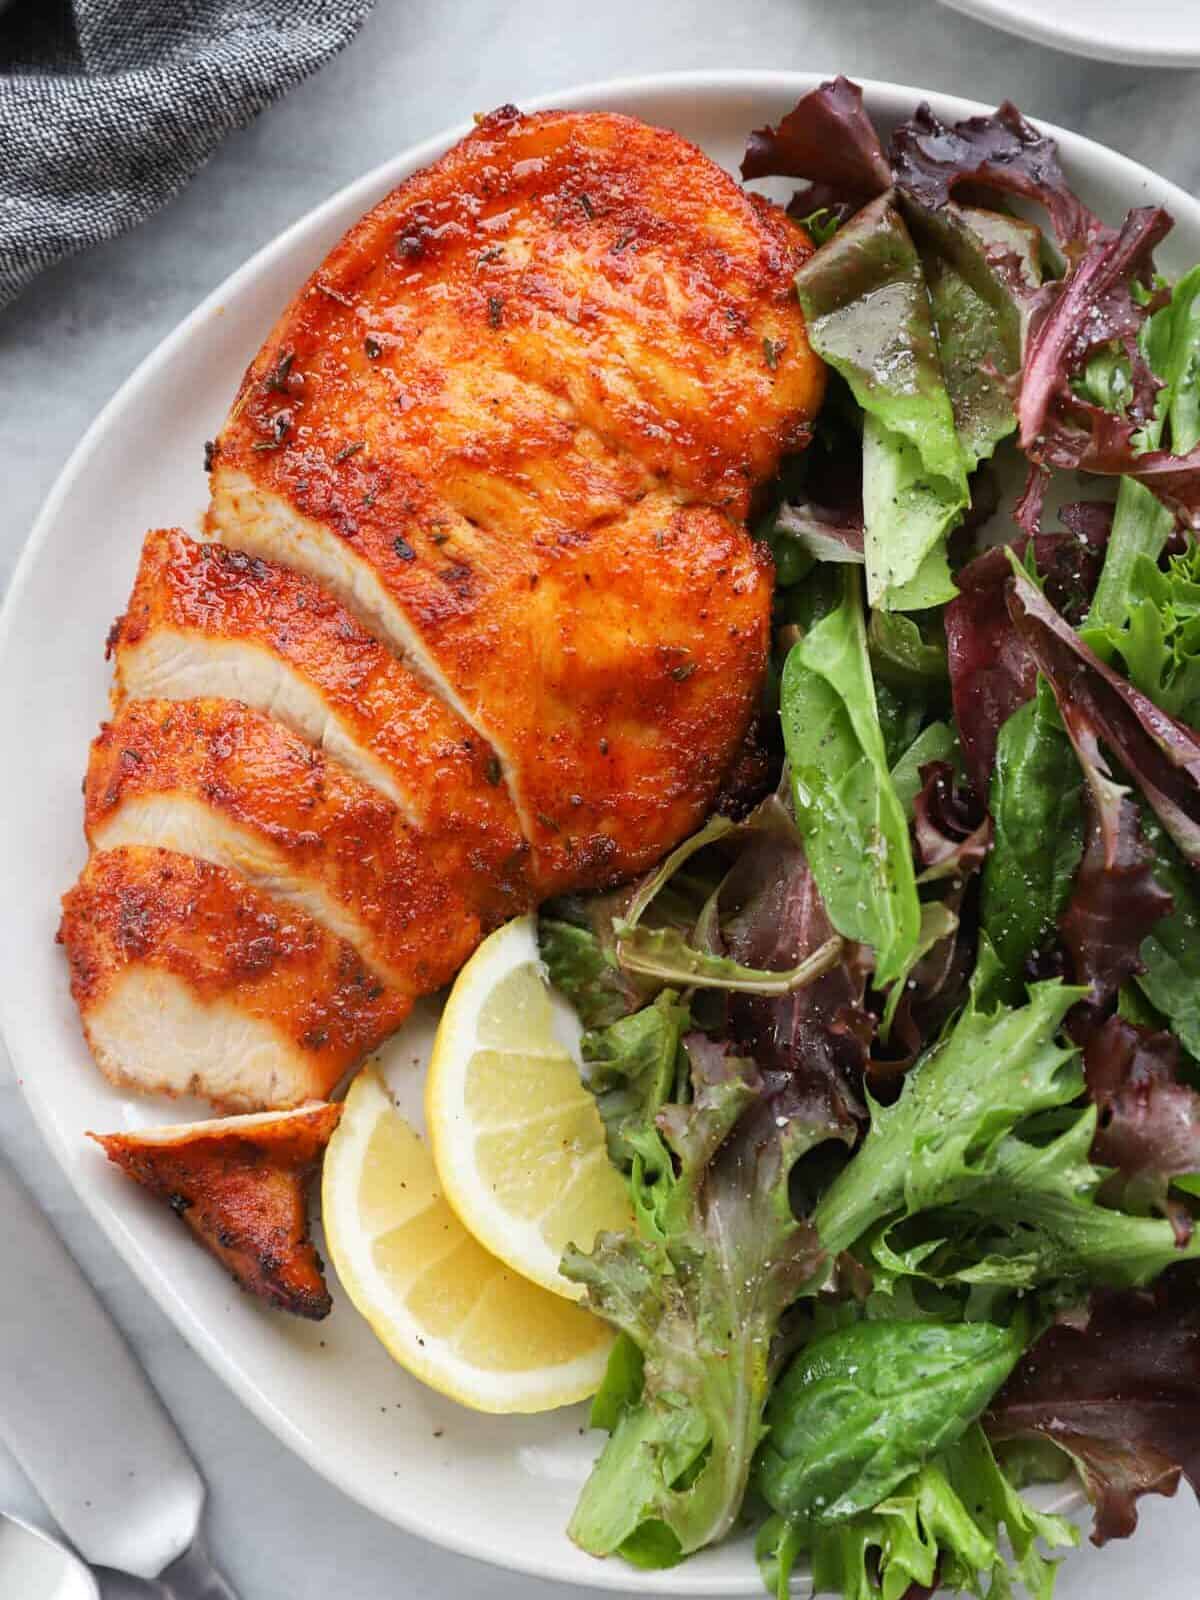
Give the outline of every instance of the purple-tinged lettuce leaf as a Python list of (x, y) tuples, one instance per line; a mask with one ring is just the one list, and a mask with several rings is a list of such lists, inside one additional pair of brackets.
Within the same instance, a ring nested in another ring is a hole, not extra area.
[(1105, 664), (1083, 642), (1022, 569), (1017, 568), (1007, 600), (1017, 630), (1038, 667), (1051, 684), (1067, 730), (1082, 729), (1103, 740), (1137, 784), (1184, 856), (1194, 864), (1200, 862), (1200, 735), (1168, 715)]
[(1115, 1170), (1100, 1194), (1127, 1211), (1164, 1214), (1171, 1221), (1180, 1245), (1191, 1239), (1194, 1223), (1188, 1206), (1169, 1193), (1171, 1180), (1200, 1172), (1200, 1095), (1181, 1079), (1179, 1042), (1167, 1031), (1154, 1032), (1115, 1015), (1093, 1033), (1085, 1048), (1084, 1062), (1088, 1093), (1101, 1112), (1092, 1152), (1095, 1162)]
[(816, 561), (864, 565), (864, 531), (861, 509), (825, 507), (811, 501), (783, 502), (772, 523), (770, 538), (774, 548), (781, 540), (792, 541), (807, 555)]
[(992, 837), (992, 820), (973, 792), (964, 790), (956, 783), (953, 767), (947, 762), (932, 762), (921, 771), (922, 788), (915, 801), (913, 831), (920, 874), (917, 882), (925, 883), (949, 877), (964, 877), (980, 869), (990, 849)]
[[(1067, 429), (1060, 423), (1050, 427), (1050, 413), (1055, 404), (1097, 419), (1111, 414), (1079, 399), (1070, 389), (1071, 378), (1082, 372), (1094, 350), (1117, 343), (1124, 351), (1129, 365), (1130, 397), (1125, 419), (1132, 429), (1152, 419), (1160, 382), (1145, 359), (1138, 337), (1149, 315), (1145, 297), (1153, 275), (1152, 251), (1171, 228), (1171, 219), (1163, 209), (1146, 207), (1131, 211), (1119, 232), (1107, 229), (1092, 239), (1065, 279), (1046, 286), (1028, 335), (1018, 407), (1021, 447), (1036, 461), (1047, 460), (1057, 466), (1082, 464), (1070, 458)], [(1077, 429), (1080, 456), (1088, 449), (1089, 432)], [(1144, 293), (1135, 299), (1134, 285)]]
[(978, 795), (987, 795), (999, 731), (1017, 709), (1032, 697), (1036, 682), (1036, 668), (1007, 611), (1006, 591), (1011, 572), (1006, 548), (986, 550), (957, 575), (959, 594), (946, 608), (944, 615), (954, 713), (967, 774)]
[(864, 108), (861, 88), (841, 75), (805, 95), (777, 127), (765, 127), (751, 133), (741, 167), (743, 180), (782, 175), (806, 180), (828, 194), (862, 202), (886, 191), (891, 185), (891, 171), (876, 130)]
[(892, 1098), (897, 1083), (965, 998), (976, 955), (978, 923), (977, 875), (989, 852), (993, 823), (972, 792), (958, 784), (951, 763), (934, 760), (921, 767), (921, 787), (913, 802), (914, 855), (920, 871), (918, 883), (937, 884), (939, 897), (922, 903), (922, 931), (915, 957), (907, 972), (891, 986), (879, 1033), (900, 1055), (872, 1058), (868, 1078), (876, 1098)]
[(924, 103), (909, 120), (894, 132), (891, 145), (892, 170), (898, 191), (934, 211), (947, 206), (959, 185), (966, 185), (973, 194), (981, 190), (992, 194), (1015, 195), (1041, 204), (1047, 211), (1060, 244), (1068, 254), (1104, 226), (1071, 190), (1060, 167), (1056, 142), (1029, 123), (1011, 102), (1004, 102), (993, 115), (969, 118), (949, 128)]
[[(861, 1083), (875, 1021), (864, 1008), (867, 953), (848, 943), (839, 962), (809, 985), (778, 998), (744, 994), (730, 996), (727, 1005), (727, 1028), (738, 1049), (752, 1058), (761, 1071), (788, 1073), (803, 1089), (813, 1108), (809, 1120), (826, 1122), (833, 1136), (855, 1136), (866, 1115)], [(781, 832), (753, 839), (727, 878), (722, 893), (729, 912), (721, 929), (725, 947), (735, 960), (753, 966), (795, 965), (829, 943), (834, 931), (797, 834), (789, 837)]]
[(1087, 819), (1084, 851), (1069, 901), (1059, 921), (1061, 937), (1070, 957), (1075, 981), (1088, 987), (1088, 997), (1072, 1018), (1072, 1035), (1084, 1040), (1111, 1006), (1122, 984), (1145, 969), (1140, 952), (1143, 940), (1172, 908), (1172, 897), (1159, 886), (1154, 874), (1155, 855), (1142, 835), (1137, 806), (1128, 789), (1114, 782), (1096, 740), (1095, 733), (1076, 706), (1065, 712), (1060, 702), (1060, 711), (1085, 780)]
[(673, 882), (691, 859), (713, 844), (745, 843), (759, 833), (795, 837), (794, 825), (784, 806), (772, 795), (739, 824), (719, 815), (710, 818), (703, 828), (683, 842), (643, 879), (611, 920), (615, 942), (613, 957), (622, 971), (643, 982), (780, 996), (811, 983), (841, 960), (842, 942), (832, 931), (825, 943), (785, 970), (749, 967), (725, 954), (720, 930), (723, 873), (694, 917), (690, 910), (682, 923), (678, 916), (656, 923), (644, 920), (671, 891)]
[[(959, 594), (947, 607), (944, 615), (953, 703), (967, 774), (979, 795), (987, 794), (1000, 727), (1032, 696), (1036, 681), (1036, 666), (1008, 611), (1007, 597), (1011, 568), (1006, 549), (998, 546), (979, 555), (957, 575)], [(1110, 521), (1109, 508), (1093, 501), (1064, 506), (1059, 514), (1067, 532), (1040, 534), (1033, 540), (1033, 558), (1051, 601), (1070, 619), (1081, 619), (1100, 573)], [(1023, 538), (1011, 546), (1023, 558), (1030, 545)]]
[(656, 1209), (661, 1238), (600, 1234), (590, 1255), (568, 1250), (562, 1271), (586, 1288), (588, 1305), (627, 1336), (620, 1344), (627, 1370), (629, 1340), (641, 1353), (640, 1382), (630, 1369), (605, 1408), (611, 1435), (581, 1494), (568, 1532), (582, 1548), (597, 1556), (619, 1553), (637, 1566), (666, 1567), (728, 1533), (740, 1511), (756, 1447), (763, 1433), (762, 1411), (782, 1353), (776, 1337), (783, 1313), (825, 1264), (811, 1226), (792, 1214), (788, 1177), (798, 1157), (829, 1134), (789, 1073), (766, 1073), (701, 1033), (691, 1033), (684, 1042), (690, 1065), (690, 1098), (661, 1107), (655, 1122), (674, 1159), (667, 1192)]
[(1049, 1330), (1024, 1358), (991, 1405), (985, 1424), (993, 1440), (1045, 1439), (1073, 1457), (1095, 1509), (1093, 1543), (1131, 1535), (1137, 1525), (1137, 1500), (1146, 1493), (1174, 1495), (1182, 1475), (1200, 1491), (1200, 1292), (1191, 1271), (1176, 1269), (1151, 1293), (1097, 1294), (1086, 1328), (1058, 1325)]

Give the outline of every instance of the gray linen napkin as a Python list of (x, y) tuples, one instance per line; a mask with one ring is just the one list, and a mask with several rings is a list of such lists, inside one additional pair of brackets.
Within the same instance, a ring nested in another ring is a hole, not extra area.
[(352, 38), (374, 0), (17, 0), (6, 9), (0, 0), (0, 306), (13, 298), (40, 270), (63, 257), (134, 226), (174, 194), (213, 152), (220, 140), (326, 61)]

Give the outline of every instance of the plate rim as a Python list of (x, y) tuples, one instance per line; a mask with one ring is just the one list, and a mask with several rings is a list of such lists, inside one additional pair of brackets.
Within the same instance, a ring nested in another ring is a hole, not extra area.
[[(0, 1030), (21, 1092), (42, 1137), (83, 1208), (97, 1224), (142, 1286), (187, 1342), (259, 1421), (313, 1470), (360, 1505), (408, 1533), (456, 1554), (532, 1577), (600, 1590), (702, 1596), (757, 1592), (760, 1582), (752, 1567), (743, 1580), (681, 1568), (646, 1573), (611, 1562), (592, 1562), (585, 1576), (534, 1550), (515, 1557), (489, 1550), (466, 1532), (429, 1528), (370, 1491), (337, 1461), (325, 1461), (311, 1448), (304, 1432), (230, 1356), (172, 1280), (161, 1271), (133, 1227), (86, 1180), (85, 1170), (73, 1160), (50, 1111), (50, 1096), (38, 1093), (38, 1075), (18, 1044), (24, 1031), (15, 1017), (22, 1004), (0, 969)], [(355, 206), (361, 213), (376, 195), (434, 159), (469, 132), (474, 123), (467, 119), (398, 151), (303, 213), (232, 271), (139, 362), (88, 427), (54, 480), (19, 554), (0, 612), (0, 664), (5, 659), (23, 596), (74, 483), (140, 390), (228, 297), (284, 256), (297, 236), (320, 227), (333, 213)], [(593, 104), (692, 92), (714, 97), (747, 92), (795, 98), (835, 74), (831, 72), (744, 68), (645, 73), (578, 83), (525, 100), (523, 110), (586, 109)], [(1200, 202), (1131, 157), (1029, 112), (1032, 118), (1059, 141), (1068, 166), (1081, 163), (1133, 192), (1152, 184), (1163, 205), (1191, 215), (1200, 230)], [(856, 76), (868, 105), (889, 105), (904, 113), (921, 100), (931, 100), (943, 116), (957, 118), (989, 112), (992, 108), (977, 100), (883, 80)]]
[(1006, 0), (942, 0), (942, 4), (962, 15), (996, 28), (1013, 37), (1052, 48), (1064, 53), (1113, 64), (1184, 70), (1200, 67), (1200, 43), (1182, 49), (1140, 45), (1136, 40), (1121, 42), (1111, 36), (1098, 39), (1058, 27), (1037, 15), (1011, 16)]

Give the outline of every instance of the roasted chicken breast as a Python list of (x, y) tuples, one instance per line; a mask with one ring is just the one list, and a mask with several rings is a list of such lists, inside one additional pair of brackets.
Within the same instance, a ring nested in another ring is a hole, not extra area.
[(290, 1106), (329, 1094), (348, 1066), (402, 1019), (414, 996), (446, 982), (487, 928), (553, 892), (607, 887), (647, 867), (700, 822), (724, 787), (755, 768), (746, 743), (765, 673), (771, 598), (770, 560), (746, 530), (757, 493), (786, 453), (802, 446), (821, 397), (824, 370), (809, 348), (791, 280), (811, 246), (803, 231), (674, 134), (610, 114), (519, 114), (508, 107), (399, 188), (348, 233), (286, 311), (247, 373), (229, 418), (210, 448), (212, 497), (202, 546), (175, 531), (150, 534), (128, 609), (113, 631), (113, 717), (94, 744), (85, 790), (91, 863), (65, 901), (62, 933), (87, 1034), (103, 1070), (126, 1084), (202, 1092), (227, 1109)]
[(94, 1058), (108, 1077), (124, 1087), (170, 1094), (199, 1093), (224, 1109), (241, 1111), (290, 1106), (330, 1095), (351, 1067), (399, 1025), (411, 1010), (411, 998), (383, 983), (352, 948), (294, 906), (271, 898), (220, 866), (158, 848), (128, 846), (94, 852), (76, 884), (64, 897), (60, 937), (69, 957), (72, 990)]
[(278, 1308), (318, 1321), (332, 1309), (320, 1259), (309, 1237), (306, 1187), (341, 1116), (341, 1105), (319, 1104), (280, 1114), (247, 1116), (119, 1134), (91, 1135), (126, 1174), (168, 1204), (243, 1288)]
[(468, 903), (477, 883), (466, 873), (453, 882), (440, 870), (433, 848), (401, 820), (393, 804), (274, 720), (233, 700), (130, 701), (93, 743), (85, 787), (85, 828), (92, 848), (106, 850), (121, 845), (157, 846), (212, 862), (237, 873), (276, 899), (288, 900), (353, 947), (376, 975), (410, 997), (437, 988), (455, 972), (480, 938), (481, 919)]
[(278, 720), (393, 803), (403, 819), (432, 840), (451, 871), (494, 889), (498, 921), (529, 903), (523, 868), (528, 852), (494, 752), (385, 647), (364, 631), (337, 601), (300, 573), (215, 545), (199, 544), (176, 529), (148, 533), (128, 608), (112, 630), (108, 646), (114, 662), (113, 708), (118, 714), (127, 700), (236, 699)]
[(704, 816), (740, 743), (758, 698), (771, 604), (769, 562), (744, 529), (754, 490), (803, 441), (822, 392), (822, 366), (809, 349), (791, 278), (810, 243), (782, 213), (759, 202), (679, 136), (614, 115), (496, 112), (439, 163), (411, 178), (349, 232), (291, 305), (249, 371), (231, 416), (215, 444), (209, 534), (227, 545), (298, 568), (323, 584), (377, 636), (407, 658), (498, 754), (532, 852), (538, 892), (607, 885), (650, 864)]

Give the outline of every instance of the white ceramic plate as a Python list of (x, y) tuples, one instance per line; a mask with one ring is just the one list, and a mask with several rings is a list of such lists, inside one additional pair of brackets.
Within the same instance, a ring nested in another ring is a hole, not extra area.
[(1049, 0), (942, 0), (945, 5), (1021, 37), (1084, 56), (1105, 61), (1155, 66), (1186, 68), (1200, 66), (1200, 7), (1192, 0)]
[[(428, 1392), (393, 1365), (342, 1296), (331, 1319), (316, 1328), (261, 1310), (182, 1234), (175, 1219), (113, 1171), (83, 1133), (178, 1119), (180, 1110), (123, 1095), (106, 1084), (86, 1054), (55, 937), (57, 899), (84, 862), (79, 786), (88, 742), (105, 712), (109, 673), (102, 654), (106, 631), (127, 598), (144, 530), (163, 524), (196, 525), (204, 506), (203, 441), (217, 430), (246, 364), (285, 303), (342, 232), (400, 179), (438, 155), (466, 129), (455, 129), (397, 157), (312, 212), (230, 278), (148, 358), (92, 426), (49, 497), (17, 570), (0, 625), (0, 748), (10, 765), (0, 793), (0, 835), (5, 853), (0, 900), (0, 1019), (17, 1073), (43, 1133), (83, 1201), (178, 1328), (264, 1422), (316, 1469), (380, 1515), (447, 1547), (518, 1570), (579, 1585), (693, 1595), (760, 1593), (748, 1543), (731, 1543), (667, 1573), (639, 1573), (618, 1562), (597, 1563), (572, 1547), (562, 1532), (599, 1439), (585, 1435), (584, 1408), (528, 1420), (476, 1416)], [(780, 118), (817, 79), (807, 74), (763, 73), (673, 76), (603, 84), (555, 96), (545, 104), (622, 110), (679, 130), (732, 169), (750, 127)], [(1086, 200), (1107, 216), (1143, 202), (1164, 202), (1178, 218), (1163, 264), (1178, 271), (1200, 258), (1200, 204), (1119, 155), (1063, 132), (1064, 161)], [(385, 1060), (388, 1078), (407, 1109), (416, 1112), (432, 1013), (427, 1011), (394, 1040)], [(884, 127), (910, 113), (920, 91), (867, 84), (869, 106)], [(947, 96), (928, 96), (947, 120), (984, 109)]]

